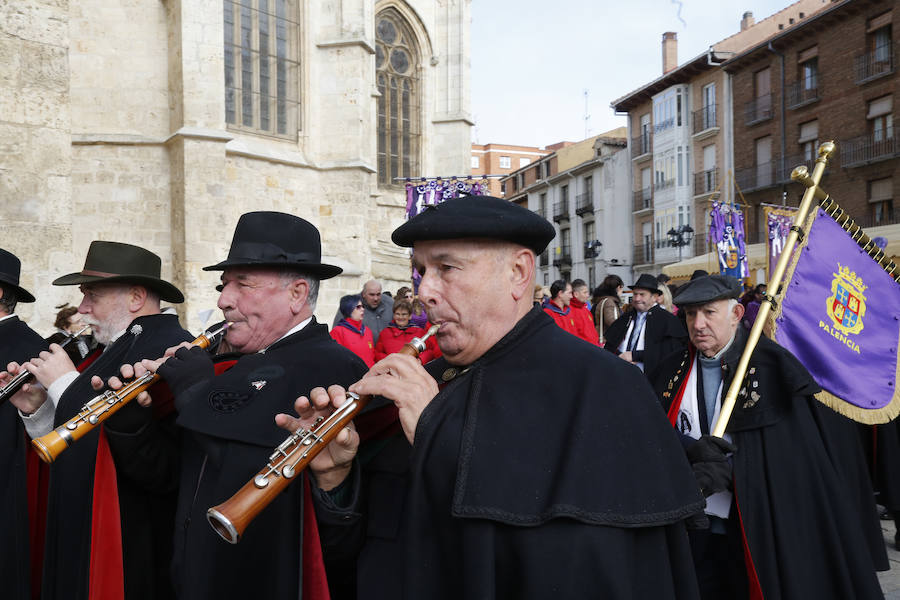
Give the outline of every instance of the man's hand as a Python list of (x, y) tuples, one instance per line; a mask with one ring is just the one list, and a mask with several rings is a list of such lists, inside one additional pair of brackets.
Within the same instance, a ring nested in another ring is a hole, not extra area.
[[(156, 367), (166, 359), (160, 359), (156, 361), (145, 360), (139, 363), (132, 365), (125, 364), (120, 367), (120, 373), (121, 377), (113, 376), (104, 384), (103, 380), (98, 376), (92, 376), (90, 383), (93, 389), (98, 392), (107, 387), (112, 390), (118, 390), (122, 388), (126, 382), (141, 376), (150, 371), (155, 373)], [(135, 399), (141, 407), (148, 407), (152, 405), (152, 398), (149, 393), (145, 390), (138, 395)], [(142, 365), (146, 362), (152, 369)]]
[(617, 356), (625, 361), (633, 364), (633, 360), (632, 353), (631, 351), (626, 351), (621, 353)]
[[(24, 385), (14, 395), (10, 397), (10, 403), (14, 405), (23, 415), (30, 415), (39, 409), (47, 399), (46, 389), (33, 381)], [(12, 362), (7, 365), (7, 370), (0, 373), (0, 386), (7, 386), (13, 378), (21, 373), (24, 369), (24, 365), (20, 365), (16, 362)]]
[(736, 451), (736, 447), (725, 439), (709, 435), (704, 435), (694, 443), (687, 447), (686, 452), (702, 494), (707, 497), (715, 493), (729, 490), (732, 486), (732, 467), (728, 460), (727, 455)]
[(350, 387), (350, 391), (360, 394), (383, 396), (393, 401), (398, 408), (400, 421), (406, 437), (410, 444), (413, 443), (416, 427), (422, 412), (439, 391), (437, 383), (425, 370), (419, 360), (403, 354), (391, 354), (374, 365), (361, 380)]
[[(351, 422), (310, 462), (309, 467), (321, 489), (327, 491), (337, 487), (349, 475), (360, 441), (354, 426)], [(345, 390), (341, 386), (331, 385), (327, 391), (323, 388), (314, 388), (310, 393), (309, 397), (303, 396), (296, 399), (294, 406), (299, 418), (282, 413), (275, 416), (276, 425), (293, 433), (301, 428), (309, 429), (318, 417), (326, 418), (347, 401)]]
[(36, 357), (31, 359), (22, 366), (34, 374), (37, 381), (47, 389), (60, 377), (71, 372), (76, 371), (76, 368), (66, 352), (57, 344), (50, 344), (50, 351), (43, 351)]

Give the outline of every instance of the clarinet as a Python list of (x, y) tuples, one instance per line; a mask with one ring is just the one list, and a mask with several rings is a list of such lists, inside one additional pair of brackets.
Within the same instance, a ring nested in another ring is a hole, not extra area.
[[(78, 414), (46, 435), (32, 440), (32, 444), (39, 457), (48, 464), (53, 462), (63, 451), (114, 414), (126, 404), (157, 382), (161, 377), (155, 373), (148, 372), (133, 380), (118, 390), (109, 390), (93, 398), (79, 410)], [(224, 334), (230, 323), (226, 323), (214, 331), (205, 332), (192, 341), (191, 345), (207, 349)]]
[[(34, 374), (29, 371), (23, 369), (20, 373), (10, 380), (10, 382), (0, 390), (0, 406), (5, 402), (22, 388), (24, 384), (29, 383), (34, 380)], [(75, 340), (91, 326), (89, 324), (74, 334), (65, 334), (68, 336), (59, 346), (64, 349), (66, 345)]]
[[(318, 417), (309, 429), (300, 428), (275, 449), (264, 468), (260, 471), (228, 500), (207, 510), (207, 519), (215, 531), (227, 542), (236, 544), (251, 521), (311, 462), (370, 401), (371, 397), (347, 392), (347, 401), (327, 417)], [(437, 332), (439, 325), (433, 325), (423, 337), (413, 339), (402, 347), (397, 353), (417, 357), (425, 350), (425, 341)]]

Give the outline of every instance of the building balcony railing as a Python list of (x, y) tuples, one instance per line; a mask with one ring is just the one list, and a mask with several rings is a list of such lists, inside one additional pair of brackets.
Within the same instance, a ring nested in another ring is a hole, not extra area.
[(558, 268), (572, 265), (571, 246), (562, 246), (556, 248), (556, 252), (554, 256), (553, 266)]
[(772, 118), (773, 114), (773, 101), (771, 94), (766, 94), (755, 99), (749, 102), (745, 103), (745, 124), (749, 126), (766, 120)]
[(877, 47), (872, 51), (855, 57), (856, 83), (861, 84), (884, 75), (894, 72), (894, 44), (890, 42)]
[(882, 132), (877, 135), (871, 134), (848, 139), (839, 143), (842, 166), (847, 167), (857, 167), (897, 157), (900, 152), (900, 140), (898, 136), (900, 129), (895, 127)]
[(578, 216), (594, 212), (593, 195), (590, 191), (576, 196), (576, 213)]
[(540, 266), (547, 266), (549, 263), (549, 251), (545, 249), (540, 255)]
[(694, 180), (694, 195), (710, 194), (716, 189), (718, 182), (718, 169), (716, 168), (711, 169), (696, 173)]
[(632, 158), (636, 158), (640, 156), (650, 154), (652, 151), (652, 135), (649, 131), (641, 134), (636, 137), (632, 138)]
[(786, 104), (788, 109), (795, 109), (817, 101), (821, 98), (822, 91), (821, 86), (815, 79), (803, 79), (798, 81), (788, 84), (786, 88)]
[(674, 177), (668, 179), (661, 179), (657, 180), (654, 186), (654, 189), (661, 190), (669, 188), (674, 186), (676, 181)]
[(718, 127), (717, 115), (718, 113), (716, 104), (711, 104), (693, 112), (693, 133), (696, 134), (712, 128)]
[[(814, 159), (809, 159), (802, 154), (788, 156), (783, 163), (777, 156), (768, 162), (735, 170), (735, 180), (739, 188), (744, 192), (750, 192), (781, 184), (790, 182), (793, 169), (804, 164), (811, 171), (814, 165)], [(832, 161), (831, 165), (836, 166), (836, 161)]]
[(554, 203), (553, 208), (553, 220), (556, 222), (560, 222), (569, 218), (568, 213), (568, 201), (562, 201)]
[(652, 188), (648, 187), (634, 192), (634, 200), (633, 211), (636, 212), (653, 208), (652, 195)]
[(633, 265), (644, 265), (653, 264), (654, 260), (654, 250), (652, 242), (648, 242), (644, 244), (634, 246)]

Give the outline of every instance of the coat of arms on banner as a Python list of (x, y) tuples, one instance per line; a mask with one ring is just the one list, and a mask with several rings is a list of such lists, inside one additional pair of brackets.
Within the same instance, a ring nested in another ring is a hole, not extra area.
[(863, 316), (866, 310), (865, 297), (863, 293), (867, 287), (859, 276), (847, 267), (838, 265), (838, 273), (833, 273), (834, 277), (831, 283), (831, 290), (832, 294), (827, 300), (827, 312), (835, 327), (846, 335), (857, 334), (864, 328)]

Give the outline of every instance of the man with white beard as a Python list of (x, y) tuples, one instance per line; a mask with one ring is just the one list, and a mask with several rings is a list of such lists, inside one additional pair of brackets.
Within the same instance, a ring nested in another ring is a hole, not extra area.
[[(77, 442), (51, 466), (46, 516), (47, 520), (43, 552), (42, 598), (124, 597), (129, 600), (137, 598), (167, 598), (173, 596), (168, 576), (178, 473), (178, 450), (171, 402), (145, 409), (133, 401)], [(150, 251), (125, 243), (95, 241), (91, 244), (83, 270), (55, 279), (53, 285), (78, 285), (83, 297), (78, 309), (84, 323), (89, 323), (100, 347), (77, 367), (58, 344), (22, 365), (10, 363), (0, 379), (0, 386), (24, 368), (33, 373), (38, 384), (24, 386), (12, 399), (32, 440), (41, 436), (75, 416), (96, 393), (90, 385), (94, 375), (105, 381), (118, 372), (118, 366), (161, 357), (167, 348), (194, 338), (180, 326), (176, 315), (160, 313), (160, 301), (183, 303), (183, 295), (175, 286), (161, 279), (161, 259)]]

